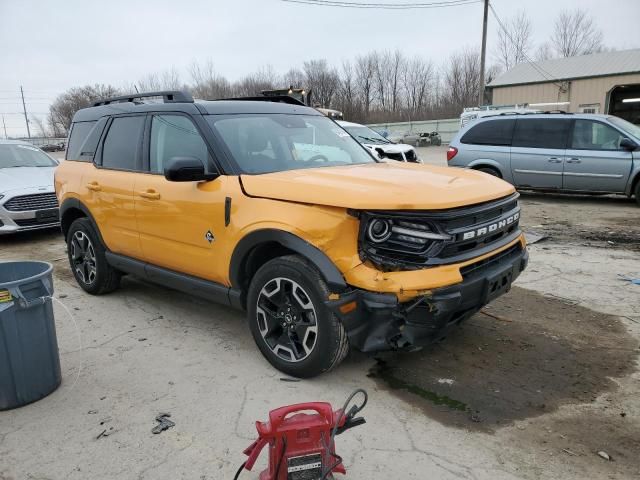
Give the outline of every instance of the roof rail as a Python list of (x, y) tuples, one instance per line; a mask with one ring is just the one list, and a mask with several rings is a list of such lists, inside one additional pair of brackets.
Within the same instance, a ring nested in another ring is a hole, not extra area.
[(112, 103), (133, 102), (135, 103), (135, 99), (154, 97), (163, 97), (163, 103), (194, 103), (194, 100), (190, 93), (183, 91), (159, 91), (157, 92), (137, 93), (129, 95), (113, 97), (94, 102), (92, 106), (96, 106), (107, 105)]
[(288, 95), (270, 95), (266, 96), (256, 96), (240, 97), (219, 99), (222, 100), (258, 101), (269, 102), (284, 103), (301, 106), (307, 106), (303, 102), (295, 98)]

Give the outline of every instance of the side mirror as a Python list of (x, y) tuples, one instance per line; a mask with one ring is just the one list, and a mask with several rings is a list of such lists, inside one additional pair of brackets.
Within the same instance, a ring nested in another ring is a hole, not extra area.
[(385, 153), (383, 149), (378, 147), (379, 148), (375, 148), (376, 153), (377, 153), (379, 158), (382, 159), (386, 157)]
[(620, 148), (629, 151), (633, 151), (637, 149), (638, 148), (637, 144), (628, 138), (623, 138), (620, 142)]
[(184, 156), (186, 157), (171, 157), (164, 170), (164, 175), (167, 180), (175, 182), (212, 181), (220, 175), (217, 173), (206, 173), (202, 161), (194, 157)]

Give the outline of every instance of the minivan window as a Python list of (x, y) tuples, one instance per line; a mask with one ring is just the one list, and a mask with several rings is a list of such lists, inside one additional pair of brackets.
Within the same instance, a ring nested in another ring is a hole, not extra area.
[(102, 165), (104, 168), (124, 170), (138, 170), (137, 161), (141, 143), (141, 134), (144, 126), (145, 116), (114, 117), (103, 145), (102, 156)]
[(512, 144), (513, 147), (545, 148), (550, 149), (565, 149), (567, 144), (567, 139), (570, 120), (566, 119), (550, 118), (537, 118), (523, 119), (519, 118), (516, 123)]
[(80, 122), (74, 123), (68, 141), (66, 158), (72, 160), (77, 160), (80, 155), (80, 150), (87, 137), (95, 125), (96, 121), (91, 121), (87, 122)]
[(514, 119), (496, 119), (482, 122), (474, 126), (462, 136), (461, 142), (465, 144), (507, 146), (511, 145), (513, 131), (515, 123)]
[(631, 123), (619, 117), (612, 116), (607, 118), (612, 124), (623, 130), (627, 132), (638, 139), (640, 139), (640, 126)]
[(617, 130), (600, 122), (589, 120), (576, 120), (573, 132), (571, 147), (573, 149), (600, 150), (620, 150), (620, 142), (624, 136)]
[(204, 165), (207, 161), (208, 155), (207, 146), (195, 126), (189, 118), (179, 115), (155, 115), (152, 121), (150, 151), (150, 171), (154, 173), (162, 173), (168, 161), (172, 158), (178, 156), (188, 156), (200, 159)]

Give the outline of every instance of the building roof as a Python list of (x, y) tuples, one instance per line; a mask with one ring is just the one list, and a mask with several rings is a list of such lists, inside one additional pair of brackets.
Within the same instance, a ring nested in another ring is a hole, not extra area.
[(528, 63), (522, 63), (518, 64), (492, 81), (487, 87), (494, 87), (534, 83), (546, 83), (556, 80), (568, 80), (589, 77), (606, 76), (640, 72), (640, 48), (621, 51), (600, 53)]

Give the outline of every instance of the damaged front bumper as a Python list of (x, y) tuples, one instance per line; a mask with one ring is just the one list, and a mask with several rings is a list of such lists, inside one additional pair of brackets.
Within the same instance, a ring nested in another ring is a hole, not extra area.
[(487, 304), (499, 296), (509, 291), (512, 283), (526, 267), (528, 260), (528, 253), (525, 247), (519, 243), (495, 256), (460, 269), (464, 281), (451, 286), (432, 290), (430, 294), (418, 297), (406, 302), (400, 302), (395, 293), (377, 293), (356, 289), (341, 295), (339, 299), (327, 301), (327, 305), (340, 318), (348, 333), (351, 346), (365, 352), (425, 346), (442, 338), (448, 329), (469, 318)]

